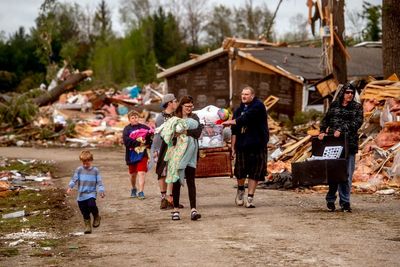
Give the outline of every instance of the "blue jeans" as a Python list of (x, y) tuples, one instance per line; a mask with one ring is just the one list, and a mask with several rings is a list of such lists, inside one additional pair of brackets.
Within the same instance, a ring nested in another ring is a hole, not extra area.
[(345, 203), (350, 203), (350, 197), (352, 185), (352, 178), (355, 167), (355, 154), (350, 154), (348, 155), (347, 164), (347, 169), (348, 177), (347, 182), (337, 184), (337, 183), (333, 184), (329, 184), (329, 190), (326, 196), (326, 201), (334, 203), (336, 200), (336, 193), (338, 190), (339, 194), (339, 203), (341, 207)]

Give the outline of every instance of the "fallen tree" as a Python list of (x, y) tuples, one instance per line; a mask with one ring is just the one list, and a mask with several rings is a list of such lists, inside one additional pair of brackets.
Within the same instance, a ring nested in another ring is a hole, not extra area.
[(33, 103), (39, 106), (43, 106), (56, 101), (57, 99), (58, 101), (59, 96), (65, 92), (72, 89), (73, 88), (80, 82), (85, 79), (91, 76), (92, 76), (93, 72), (91, 70), (87, 70), (85, 71), (71, 74), (67, 79), (60, 84), (55, 87), (51, 90), (33, 99), (32, 100)]

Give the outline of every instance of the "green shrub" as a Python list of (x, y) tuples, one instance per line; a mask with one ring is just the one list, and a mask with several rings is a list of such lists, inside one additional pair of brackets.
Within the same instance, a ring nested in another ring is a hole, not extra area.
[(323, 115), (323, 113), (318, 111), (314, 109), (310, 109), (309, 111), (303, 112), (299, 112), (294, 115), (293, 120), (293, 124), (294, 126), (298, 125), (305, 124), (311, 121), (318, 121), (322, 119)]
[(16, 95), (12, 97), (7, 101), (0, 102), (0, 121), (14, 126), (21, 126), (26, 124), (34, 119), (38, 111), (38, 106), (32, 103), (28, 95)]
[(13, 88), (16, 86), (17, 82), (17, 78), (15, 74), (15, 73), (10, 72), (6, 71), (0, 71), (0, 92), (5, 92), (12, 91), (12, 87)]

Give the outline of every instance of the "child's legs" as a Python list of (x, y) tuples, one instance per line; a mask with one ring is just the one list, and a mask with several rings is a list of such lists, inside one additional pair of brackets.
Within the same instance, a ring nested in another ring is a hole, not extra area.
[(99, 213), (98, 208), (96, 204), (96, 200), (95, 198), (91, 198), (89, 199), (88, 200), (88, 207), (90, 211), (94, 217), (98, 216)]
[(130, 180), (132, 188), (136, 188), (136, 182), (137, 174), (139, 173), (130, 173)]
[(139, 185), (139, 192), (143, 192), (145, 183), (145, 175), (147, 171), (147, 165), (148, 159), (147, 157), (143, 157), (142, 160), (137, 163), (136, 166)]
[(90, 212), (89, 203), (88, 205), (89, 201), (87, 200), (83, 200), (85, 201), (78, 201), (78, 205), (81, 212), (83, 216), (84, 220), (90, 220), (90, 216), (91, 210)]
[(143, 192), (145, 183), (145, 176), (146, 172), (142, 171), (140, 171), (137, 173), (139, 188), (139, 192)]
[(130, 180), (132, 188), (136, 188), (136, 182), (137, 172), (137, 168), (136, 164), (132, 164), (128, 165), (130, 177)]

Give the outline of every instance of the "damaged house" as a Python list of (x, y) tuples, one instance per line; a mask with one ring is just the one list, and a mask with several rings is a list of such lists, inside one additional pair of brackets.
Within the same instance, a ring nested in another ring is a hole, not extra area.
[[(165, 78), (169, 91), (179, 97), (189, 94), (195, 98), (197, 108), (213, 105), (220, 107), (237, 106), (240, 101), (240, 90), (245, 84), (253, 87), (260, 98), (265, 99), (271, 95), (278, 97), (279, 101), (272, 110), (281, 116), (293, 117), (296, 112), (304, 111), (310, 108), (322, 108), (322, 97), (312, 84), (323, 78), (323, 57), (321, 48), (305, 47), (281, 47), (277, 45), (260, 41), (238, 40), (227, 38), (222, 47), (165, 70), (157, 75), (157, 78)], [(352, 47), (347, 49), (351, 58), (348, 62), (348, 80), (371, 76), (378, 79), (383, 78), (381, 47)]]

